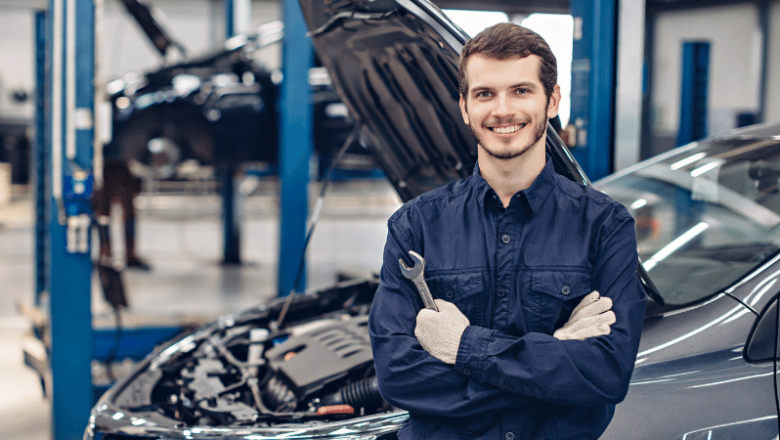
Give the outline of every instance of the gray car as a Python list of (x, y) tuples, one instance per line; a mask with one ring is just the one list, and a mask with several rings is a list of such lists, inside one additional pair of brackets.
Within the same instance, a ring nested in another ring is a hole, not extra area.
[[(663, 439), (776, 439), (778, 431), (772, 356), (776, 335), (775, 310), (766, 310), (780, 290), (777, 280), (780, 273), (780, 180), (780, 125), (746, 128), (729, 136), (701, 141), (679, 148), (596, 182), (595, 186), (625, 205), (636, 219), (639, 255), (666, 303), (666, 308), (649, 301), (641, 344), (627, 400), (618, 406), (614, 419), (602, 439), (644, 438)], [(763, 310), (764, 325), (750, 335)]]
[[(630, 391), (602, 439), (774, 439), (777, 435), (773, 366), (776, 338), (776, 309), (768, 308), (780, 287), (776, 282), (780, 269), (780, 193), (780, 126), (765, 126), (685, 146), (595, 183), (597, 187), (626, 205), (637, 220), (638, 247), (644, 263), (637, 268), (651, 298)], [(91, 415), (84, 439), (286, 439), (291, 438), (392, 439), (408, 419), (407, 413), (384, 402), (378, 392), (366, 325), (377, 279), (351, 280), (326, 289), (295, 296), (286, 309), (284, 299), (231, 314), (148, 356), (101, 398)], [(426, 0), (386, 0), (366, 1), (300, 0), (319, 59), (326, 66), (343, 101), (358, 121), (381, 166), (403, 200), (470, 174), (476, 158), (476, 145), (460, 117), (456, 77), (458, 53), (467, 36)], [(558, 172), (580, 183), (588, 180), (553, 131), (548, 128), (547, 151)]]

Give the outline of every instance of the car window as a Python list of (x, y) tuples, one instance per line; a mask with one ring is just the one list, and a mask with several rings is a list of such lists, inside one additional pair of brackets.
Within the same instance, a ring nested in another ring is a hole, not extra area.
[(731, 285), (780, 250), (780, 140), (734, 140), (714, 140), (714, 141), (680, 148), (660, 160), (646, 162), (626, 174), (596, 182), (595, 186), (626, 206), (635, 219), (639, 255), (645, 268), (667, 303), (672, 306), (685, 305), (707, 297)]

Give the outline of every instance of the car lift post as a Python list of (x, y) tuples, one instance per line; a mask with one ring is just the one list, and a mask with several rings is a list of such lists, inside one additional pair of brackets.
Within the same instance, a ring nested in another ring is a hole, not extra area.
[(682, 50), (682, 78), (680, 108), (680, 117), (676, 144), (680, 146), (707, 137), (707, 104), (710, 43), (705, 41), (699, 42), (684, 42)]
[[(50, 162), (46, 138), (46, 117), (48, 113), (46, 107), (47, 74), (46, 63), (47, 52), (46, 47), (47, 20), (48, 14), (44, 11), (37, 11), (35, 15), (35, 28), (36, 84), (35, 103), (36, 107), (35, 120), (35, 137), (33, 161), (35, 168), (35, 217), (36, 221), (35, 232), (35, 306), (40, 308), (42, 299), (47, 289), (49, 275), (47, 265), (49, 261), (47, 239), (47, 204), (51, 194), (50, 183), (47, 178), (47, 167)], [(37, 335), (40, 339), (43, 335)]]
[(298, 0), (282, 0), (285, 35), (283, 43), (283, 82), (279, 104), (280, 124), (279, 176), (281, 181), (278, 280), (278, 296), (287, 296), (294, 287), (297, 291), (305, 289), (305, 271), (298, 286), (294, 286), (296, 273), (304, 246), (308, 208), (309, 163), (312, 149), (311, 128), (312, 114), (308, 73), (311, 62), (311, 44)]
[(90, 303), (92, 265), (90, 247), (90, 200), (92, 183), (94, 67), (94, 6), (92, 0), (50, 0), (46, 38), (51, 69), (48, 73), (50, 115), (46, 122), (47, 144), (51, 152), (47, 176), (51, 186), (51, 197), (47, 197), (49, 234), (48, 242), (50, 259), (48, 289), (50, 293), (50, 306), (53, 439), (81, 439), (92, 404), (91, 362), (92, 358), (92, 329)]
[[(222, 209), (223, 231), (223, 265), (241, 265), (240, 243), (241, 239), (241, 225), (243, 217), (243, 209), (241, 196), (237, 190), (236, 180), (239, 167), (234, 163), (228, 163), (220, 166), (219, 175), (222, 181)], [(248, 31), (247, 26), (251, 4), (245, 0), (225, 0), (225, 24), (226, 38), (230, 38), (238, 33)]]
[(574, 32), (571, 95), (571, 115), (570, 119), (576, 128), (576, 146), (572, 148), (572, 154), (592, 181), (598, 180), (613, 171), (613, 136), (615, 97), (615, 66), (616, 42), (617, 0), (571, 0), (571, 12), (574, 19)]

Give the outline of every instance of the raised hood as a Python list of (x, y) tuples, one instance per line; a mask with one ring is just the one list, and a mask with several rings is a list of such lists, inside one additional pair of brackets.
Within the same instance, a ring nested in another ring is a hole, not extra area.
[[(362, 133), (367, 137), (377, 159), (402, 199), (406, 201), (449, 182), (466, 177), (472, 173), (477, 155), (477, 145), (468, 127), (463, 123), (458, 103), (457, 67), (459, 54), (468, 36), (445, 16), (441, 10), (426, 0), (299, 0), (319, 59), (330, 73), (334, 86), (357, 121), (364, 126)], [(576, 181), (586, 183), (587, 179), (553, 130), (548, 127), (548, 153), (555, 159), (556, 171)]]
[(468, 128), (462, 121), (458, 104), (457, 75), (458, 53), (468, 37), (447, 19), (438, 8), (427, 2), (403, 0), (353, 0), (299, 0), (318, 56), (331, 75), (334, 86), (356, 120), (364, 126), (362, 132), (368, 139), (378, 161), (404, 201), (447, 183), (467, 176), (471, 173), (476, 159), (477, 146)]

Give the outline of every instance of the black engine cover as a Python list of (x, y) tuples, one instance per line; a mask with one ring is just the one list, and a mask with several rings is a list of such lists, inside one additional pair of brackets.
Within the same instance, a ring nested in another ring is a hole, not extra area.
[[(298, 397), (302, 398), (320, 389), (324, 386), (347, 375), (351, 372), (373, 362), (367, 326), (368, 317), (364, 316), (347, 321), (335, 323), (286, 340), (281, 344), (267, 351), (267, 358), (272, 368), (287, 380)], [(295, 356), (285, 361), (285, 355), (295, 351)]]

